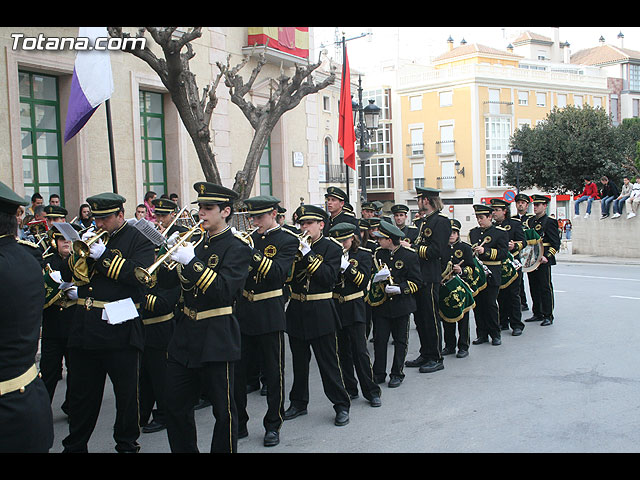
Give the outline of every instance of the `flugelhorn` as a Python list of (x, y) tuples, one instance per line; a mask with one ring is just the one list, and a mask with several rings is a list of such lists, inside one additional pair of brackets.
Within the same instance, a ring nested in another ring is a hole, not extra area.
[(190, 240), (193, 235), (199, 232), (202, 233), (201, 238), (197, 241), (195, 245), (198, 245), (205, 236), (200, 227), (203, 221), (200, 221), (189, 230), (179, 235), (179, 237), (174, 245), (166, 251), (167, 252), (157, 258), (155, 262), (148, 268), (138, 267), (134, 268), (134, 274), (137, 280), (146, 285), (151, 281), (153, 273), (161, 266), (165, 264), (168, 270), (173, 270), (178, 263), (170, 259), (172, 253), (177, 250), (178, 247), (183, 246), (186, 242)]
[(72, 245), (73, 251), (77, 256), (81, 257), (85, 257), (89, 256), (90, 250), (91, 245), (105, 236), (109, 235), (108, 231), (103, 229), (98, 229), (93, 236), (85, 240), (75, 240)]
[(256, 231), (260, 228), (259, 227), (255, 227), (252, 229), (238, 232), (235, 234), (251, 245), (251, 247), (254, 247), (253, 239), (252, 239), (251, 235)]

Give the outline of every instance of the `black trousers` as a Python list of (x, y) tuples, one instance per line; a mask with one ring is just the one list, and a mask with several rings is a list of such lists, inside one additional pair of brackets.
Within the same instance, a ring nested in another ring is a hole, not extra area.
[(348, 411), (350, 407), (350, 398), (345, 387), (338, 355), (337, 336), (334, 332), (323, 336), (307, 340), (295, 337), (289, 335), (289, 342), (292, 355), (293, 375), (293, 382), (289, 397), (292, 405), (298, 408), (306, 408), (309, 400), (309, 368), (312, 348), (319, 370), (325, 395), (333, 403), (335, 411)]
[[(453, 349), (457, 346), (458, 350), (468, 351), (470, 343), (469, 311), (457, 322), (453, 323), (447, 322), (443, 320), (444, 343), (447, 348)], [(456, 341), (456, 328), (458, 333), (457, 342)]]
[(167, 432), (171, 453), (198, 453), (194, 408), (201, 396), (211, 402), (215, 422), (210, 449), (210, 453), (236, 453), (238, 428), (237, 412), (234, 397), (234, 362), (210, 362), (201, 367), (191, 368), (182, 365), (169, 355), (167, 363), (167, 373), (165, 389)]
[(284, 372), (285, 366), (284, 331), (277, 331), (259, 335), (242, 335), (241, 343), (242, 355), (241, 360), (236, 363), (234, 370), (235, 377), (234, 381), (235, 399), (238, 415), (239, 430), (246, 427), (249, 417), (247, 410), (247, 393), (248, 375), (253, 364), (252, 360), (257, 359), (267, 387), (267, 411), (263, 419), (263, 425), (266, 431), (279, 431), (283, 422), (284, 412)]
[(386, 379), (387, 363), (387, 353), (390, 333), (394, 341), (393, 346), (394, 353), (389, 377), (395, 377), (404, 378), (403, 370), (408, 348), (409, 332), (409, 314), (391, 318), (389, 317), (377, 315), (374, 310), (374, 321), (376, 325), (376, 335), (374, 339), (374, 361), (373, 370), (375, 381), (382, 382)]
[(514, 280), (509, 286), (503, 289), (499, 290), (498, 298), (500, 325), (502, 327), (511, 327), (512, 330), (517, 328), (524, 329), (524, 324), (522, 321), (522, 314), (521, 305), (520, 290), (522, 271), (518, 272), (518, 279)]
[[(167, 352), (166, 348), (157, 348), (146, 345), (142, 357), (140, 376), (140, 425), (143, 426), (149, 423), (153, 412), (153, 419), (162, 424), (165, 424), (165, 391), (167, 360)], [(154, 412), (153, 408), (154, 404), (157, 408)]]
[[(41, 356), (39, 366), (42, 379), (52, 402), (57, 384), (62, 379), (63, 365), (69, 368), (69, 358), (67, 344), (67, 338), (47, 337), (43, 337), (41, 341)], [(65, 396), (65, 400), (62, 406), (63, 411), (67, 411), (68, 405), (67, 406), (68, 390)]]
[(113, 385), (115, 397), (116, 415), (113, 434), (117, 452), (136, 452), (140, 449), (137, 440), (140, 434), (139, 423), (139, 400), (138, 396), (140, 351), (133, 347), (107, 350), (91, 350), (73, 347), (69, 351), (70, 363), (68, 388), (69, 434), (62, 442), (65, 452), (87, 452), (87, 445), (96, 424), (101, 406), (107, 374)]
[(551, 265), (547, 264), (540, 264), (536, 270), (528, 273), (528, 278), (530, 286), (532, 299), (532, 312), (534, 315), (542, 318), (547, 317), (553, 318), (553, 311), (554, 301), (552, 280), (551, 271)]
[(528, 307), (527, 301), (527, 297), (525, 291), (525, 276), (521, 271), (519, 276), (520, 292), (520, 297), (521, 305), (527, 307)]
[(478, 338), (484, 338), (490, 336), (493, 338), (500, 338), (499, 309), (497, 299), (499, 291), (499, 285), (494, 286), (488, 285), (475, 296), (476, 306), (473, 310), (476, 327), (476, 331)]
[(438, 313), (439, 291), (440, 284), (436, 283), (428, 283), (415, 294), (417, 310), (414, 314), (414, 320), (420, 341), (420, 356), (428, 360), (442, 361), (442, 329), (440, 317)]
[(366, 324), (357, 322), (344, 327), (338, 331), (338, 348), (344, 383), (349, 394), (354, 395), (358, 395), (358, 382), (364, 397), (369, 401), (375, 396), (380, 396), (381, 390), (374, 380), (370, 356), (367, 347)]

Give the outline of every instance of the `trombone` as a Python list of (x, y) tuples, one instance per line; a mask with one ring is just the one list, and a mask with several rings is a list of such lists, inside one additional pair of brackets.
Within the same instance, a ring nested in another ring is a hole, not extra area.
[(163, 254), (148, 268), (138, 267), (134, 268), (134, 273), (137, 280), (143, 284), (147, 285), (151, 282), (152, 276), (157, 269), (164, 264), (168, 270), (172, 270), (177, 266), (177, 262), (170, 259), (172, 253), (177, 250), (178, 247), (182, 246), (191, 239), (193, 235), (199, 232), (201, 233), (200, 239), (193, 245), (196, 246), (202, 241), (205, 235), (202, 231), (201, 226), (202, 221), (200, 221), (189, 230), (179, 235), (179, 237), (175, 244)]
[(91, 245), (102, 238), (102, 237), (107, 236), (107, 241), (109, 234), (107, 230), (102, 229), (98, 229), (93, 236), (85, 240), (75, 240), (72, 245), (73, 253), (80, 257), (85, 257), (89, 256), (90, 250)]

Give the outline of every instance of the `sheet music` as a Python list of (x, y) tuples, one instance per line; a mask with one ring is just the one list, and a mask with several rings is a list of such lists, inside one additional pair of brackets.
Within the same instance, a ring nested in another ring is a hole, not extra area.
[(102, 319), (107, 321), (107, 323), (114, 325), (123, 323), (139, 316), (139, 314), (131, 297), (105, 304), (103, 312)]
[(80, 236), (74, 227), (70, 223), (64, 222), (56, 222), (52, 225), (61, 233), (65, 239), (69, 241), (73, 241), (80, 240)]

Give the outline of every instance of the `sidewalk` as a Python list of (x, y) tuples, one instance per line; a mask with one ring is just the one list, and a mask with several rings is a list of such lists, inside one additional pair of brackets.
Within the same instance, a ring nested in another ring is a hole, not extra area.
[(582, 254), (572, 254), (564, 252), (556, 255), (557, 263), (586, 263), (609, 264), (639, 265), (640, 265), (640, 259), (636, 258), (599, 256)]

